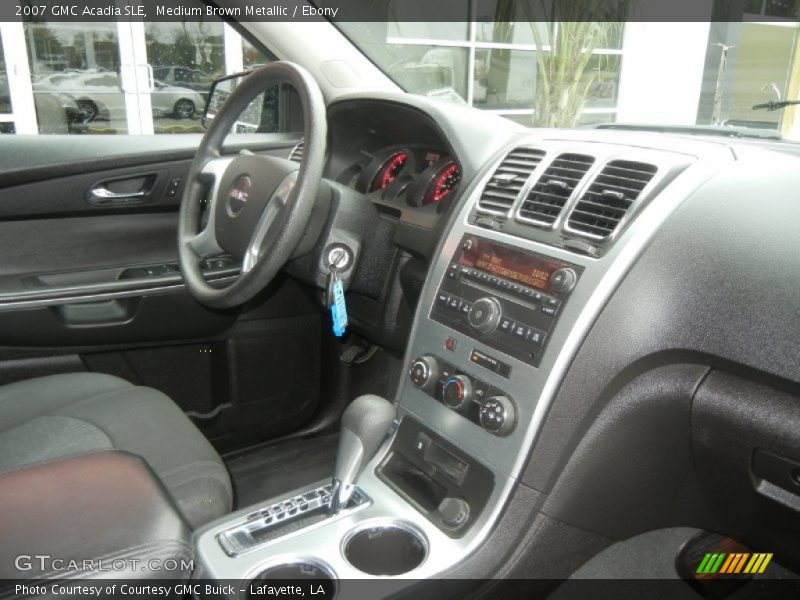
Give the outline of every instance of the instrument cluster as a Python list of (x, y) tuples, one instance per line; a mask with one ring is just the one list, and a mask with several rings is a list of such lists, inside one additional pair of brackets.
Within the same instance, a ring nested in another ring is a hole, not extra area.
[(347, 183), (360, 192), (380, 201), (400, 205), (404, 204), (411, 207), (443, 206), (453, 194), (461, 179), (461, 170), (456, 161), (446, 153), (436, 149), (416, 146), (391, 146), (369, 154), (365, 153), (359, 164), (350, 167)]

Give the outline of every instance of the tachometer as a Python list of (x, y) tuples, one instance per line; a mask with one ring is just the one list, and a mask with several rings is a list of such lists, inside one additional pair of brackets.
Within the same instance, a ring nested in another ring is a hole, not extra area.
[(408, 161), (408, 154), (404, 151), (398, 151), (391, 155), (380, 167), (377, 174), (373, 180), (370, 191), (382, 190), (389, 186), (399, 175)]

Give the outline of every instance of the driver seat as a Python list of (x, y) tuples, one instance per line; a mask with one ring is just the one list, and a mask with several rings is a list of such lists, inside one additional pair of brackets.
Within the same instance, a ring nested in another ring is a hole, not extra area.
[(190, 525), (195, 528), (231, 511), (232, 491), (229, 475), (219, 455), (204, 436), (170, 398), (155, 389), (137, 386), (117, 377), (95, 373), (73, 373), (41, 377), (0, 386), (0, 472), (22, 468), (34, 464), (82, 454), (110, 450), (127, 451), (144, 459), (163, 484)]

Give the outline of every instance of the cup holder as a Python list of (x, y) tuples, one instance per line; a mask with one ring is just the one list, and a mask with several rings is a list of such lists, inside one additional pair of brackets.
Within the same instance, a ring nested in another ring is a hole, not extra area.
[(319, 590), (320, 585), (324, 591), (322, 598), (334, 598), (337, 589), (336, 578), (333, 572), (327, 565), (315, 560), (304, 558), (300, 558), (292, 560), (286, 560), (264, 567), (250, 582), (248, 589), (248, 598), (264, 598), (264, 593), (258, 589), (277, 580), (292, 581), (292, 585), (303, 586), (303, 584), (312, 584), (314, 590)]
[(395, 576), (404, 574), (418, 567), (425, 560), (428, 550), (427, 542), (423, 534), (411, 526), (400, 522), (393, 521), (369, 523), (354, 530), (346, 537), (343, 546), (343, 553), (346, 559), (353, 567), (367, 574), (378, 576)]

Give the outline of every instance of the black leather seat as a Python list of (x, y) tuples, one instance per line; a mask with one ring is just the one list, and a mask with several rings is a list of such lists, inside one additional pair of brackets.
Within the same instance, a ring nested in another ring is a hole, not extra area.
[(0, 472), (61, 458), (111, 449), (122, 450), (141, 456), (163, 483), (189, 524), (196, 527), (231, 511), (232, 493), (228, 472), (218, 454), (207, 440), (171, 399), (154, 389), (136, 386), (116, 377), (92, 373), (77, 373), (43, 377), (0, 386)]

